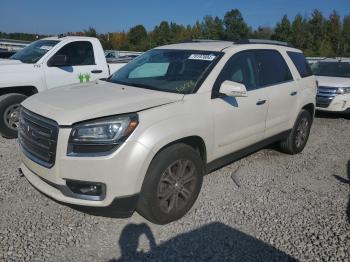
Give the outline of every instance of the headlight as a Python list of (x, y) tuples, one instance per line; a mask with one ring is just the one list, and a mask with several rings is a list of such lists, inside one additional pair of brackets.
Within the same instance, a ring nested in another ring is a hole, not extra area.
[(350, 93), (350, 87), (340, 87), (342, 88), (338, 88), (336, 92), (338, 94), (345, 94)]
[(89, 121), (77, 124), (73, 126), (70, 136), (68, 150), (68, 155), (80, 154), (104, 154), (109, 153), (120, 145), (134, 131), (138, 124), (138, 119), (137, 114), (129, 114), (131, 115), (126, 115), (104, 118), (102, 119)]

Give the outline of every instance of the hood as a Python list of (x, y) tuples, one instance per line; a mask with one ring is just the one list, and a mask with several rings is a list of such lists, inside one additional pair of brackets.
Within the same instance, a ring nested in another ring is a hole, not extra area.
[(316, 76), (317, 81), (318, 79), (319, 85), (319, 86), (334, 87), (350, 87), (350, 78), (335, 77), (321, 76)]
[(6, 65), (10, 65), (23, 64), (21, 61), (12, 59), (0, 59), (0, 66)]
[(94, 82), (55, 88), (32, 96), (25, 100), (22, 105), (30, 111), (54, 120), (60, 125), (71, 125), (77, 122), (107, 116), (135, 112), (149, 108), (158, 106), (182, 100), (183, 95), (179, 94), (156, 91), (101, 81)]
[(2, 59), (0, 62), (0, 88), (12, 86), (35, 86), (36, 83), (41, 83), (42, 79), (41, 80), (42, 76), (40, 68), (36, 67), (35, 68), (36, 64), (29, 64), (23, 63), (18, 60), (12, 60)]
[(22, 62), (18, 60), (6, 59), (0, 59), (0, 82), (2, 82), (3, 78), (7, 78), (7, 74), (12, 73), (16, 74), (18, 77), (19, 73), (26, 72), (30, 71), (33, 72), (35, 64), (31, 64), (23, 63)]

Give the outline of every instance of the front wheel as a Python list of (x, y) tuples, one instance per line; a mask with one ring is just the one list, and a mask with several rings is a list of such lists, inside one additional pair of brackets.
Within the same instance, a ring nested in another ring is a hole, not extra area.
[(193, 205), (197, 198), (201, 188), (204, 172), (204, 164), (198, 152), (191, 147), (185, 144), (175, 144), (164, 149), (154, 157), (150, 165), (144, 180), (137, 209), (138, 213), (151, 222), (158, 224), (166, 224), (176, 220), (184, 216)]
[(283, 152), (290, 154), (297, 154), (303, 151), (304, 147), (305, 147), (308, 140), (312, 123), (312, 117), (308, 111), (304, 110), (302, 110), (299, 114), (293, 128), (287, 138), (280, 143), (280, 147)]
[(10, 94), (6, 94), (0, 97), (0, 133), (3, 137), (12, 139), (17, 138), (18, 134), (19, 112), (21, 102), (25, 100), (28, 97), (22, 94), (12, 93)]

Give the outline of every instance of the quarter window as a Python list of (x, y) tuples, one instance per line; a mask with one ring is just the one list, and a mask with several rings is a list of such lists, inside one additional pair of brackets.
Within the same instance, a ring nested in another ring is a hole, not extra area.
[(60, 49), (56, 54), (57, 55), (66, 55), (68, 58), (68, 66), (92, 65), (96, 64), (95, 63), (93, 48), (91, 43), (87, 41), (79, 41), (75, 42), (69, 43)]
[(291, 59), (298, 71), (301, 77), (304, 78), (312, 75), (312, 72), (309, 64), (302, 53), (288, 51), (287, 53), (288, 55)]
[(278, 51), (274, 50), (254, 50), (258, 66), (259, 74), (260, 86), (268, 86), (289, 81), (293, 79), (290, 71), (283, 57)]

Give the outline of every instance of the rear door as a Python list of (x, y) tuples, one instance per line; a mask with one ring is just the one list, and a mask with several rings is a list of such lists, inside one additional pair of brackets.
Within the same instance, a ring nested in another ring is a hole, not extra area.
[[(223, 69), (216, 82), (213, 90), (212, 109), (214, 113), (214, 130), (215, 148), (214, 157), (217, 158), (239, 150), (260, 141), (264, 138), (266, 115), (267, 117), (268, 101), (267, 94), (264, 88), (259, 87), (257, 76), (257, 65), (255, 60), (254, 51), (243, 51), (233, 55), (228, 61)], [(218, 92), (221, 85), (225, 80), (237, 82), (244, 84), (247, 89), (248, 97), (231, 97), (222, 95)]]
[(266, 93), (268, 96), (269, 106), (267, 116), (265, 137), (270, 137), (286, 130), (290, 128), (290, 120), (297, 102), (297, 84), (294, 80), (289, 68), (280, 52), (276, 50), (260, 49), (262, 50), (255, 50), (256, 59), (258, 64), (259, 78), (259, 84), (264, 88)]
[(62, 86), (71, 84), (87, 82), (92, 81), (98, 79), (102, 77), (103, 70), (100, 69), (96, 63), (93, 46), (90, 41), (74, 41), (67, 44), (57, 51), (53, 56), (58, 55), (66, 55), (68, 58), (68, 66), (54, 67), (48, 66), (47, 62), (44, 66), (44, 69), (47, 87), (48, 88), (53, 88), (58, 86)]

